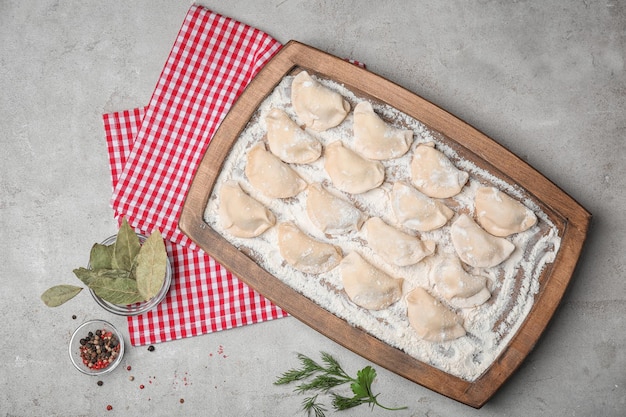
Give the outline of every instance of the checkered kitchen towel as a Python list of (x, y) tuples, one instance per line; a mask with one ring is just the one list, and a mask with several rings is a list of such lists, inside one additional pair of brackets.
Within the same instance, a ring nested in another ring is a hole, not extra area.
[(165, 237), (174, 275), (171, 289), (163, 303), (153, 311), (127, 319), (132, 345), (149, 344), (198, 335), (286, 316), (286, 313), (252, 290), (213, 260), (179, 230), (178, 221), (185, 197), (199, 163), (209, 142), (228, 110), (254, 76), (281, 47), (279, 43), (261, 31), (195, 5), (189, 10), (147, 107), (103, 115), (113, 186), (112, 206), (118, 219), (124, 215), (135, 229), (148, 234), (158, 228)]

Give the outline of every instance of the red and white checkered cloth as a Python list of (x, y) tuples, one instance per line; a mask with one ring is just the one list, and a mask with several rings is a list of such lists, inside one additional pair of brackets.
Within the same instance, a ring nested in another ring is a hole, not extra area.
[(134, 345), (155, 343), (213, 332), (239, 326), (287, 316), (285, 312), (252, 290), (213, 260), (179, 230), (178, 221), (185, 197), (199, 163), (209, 142), (228, 110), (254, 76), (282, 45), (263, 32), (194, 4), (189, 10), (147, 107), (103, 115), (113, 184), (112, 206), (118, 219), (124, 215), (135, 229), (148, 234), (158, 228), (164, 236), (173, 269), (172, 287), (163, 303), (149, 313), (128, 318), (130, 341)]

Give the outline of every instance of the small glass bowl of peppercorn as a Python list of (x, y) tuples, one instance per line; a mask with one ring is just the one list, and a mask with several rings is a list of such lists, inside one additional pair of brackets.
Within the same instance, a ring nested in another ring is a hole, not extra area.
[(84, 323), (76, 329), (71, 338), (69, 346), (69, 354), (73, 364), (81, 372), (88, 375), (100, 375), (111, 372), (118, 366), (122, 359), (124, 352), (124, 341), (121, 335), (115, 327), (107, 321), (101, 320), (92, 320)]

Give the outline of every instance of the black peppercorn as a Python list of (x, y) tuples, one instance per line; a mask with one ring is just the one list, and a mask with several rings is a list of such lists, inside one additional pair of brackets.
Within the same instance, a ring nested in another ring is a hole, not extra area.
[(97, 385), (100, 386), (104, 385), (103, 384), (103, 381), (99, 380), (98, 382), (97, 380)]
[(151, 352), (155, 350), (155, 347), (151, 345), (146, 349)]

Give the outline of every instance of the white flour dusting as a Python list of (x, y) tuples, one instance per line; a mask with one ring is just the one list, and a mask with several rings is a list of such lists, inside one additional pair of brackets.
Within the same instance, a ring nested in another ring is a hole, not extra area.
[[(521, 189), (494, 176), (470, 162), (459, 157), (440, 135), (432, 132), (420, 122), (386, 104), (372, 103), (375, 111), (388, 122), (414, 131), (415, 139), (410, 151), (400, 158), (384, 161), (386, 179), (381, 187), (359, 195), (350, 195), (334, 190), (323, 166), (323, 157), (309, 165), (291, 165), (309, 183), (323, 183), (331, 191), (349, 200), (368, 216), (377, 216), (391, 224), (396, 224), (389, 197), (394, 181), (409, 179), (412, 151), (417, 144), (431, 142), (460, 168), (470, 174), (470, 179), (460, 194), (444, 202), (457, 213), (474, 214), (473, 202), (476, 191), (480, 186), (492, 185), (521, 201), (537, 215), (539, 221), (531, 229), (507, 238), (517, 247), (509, 259), (496, 267), (470, 270), (469, 272), (488, 276), (492, 298), (479, 307), (456, 310), (463, 318), (467, 335), (452, 341), (441, 343), (425, 342), (418, 337), (408, 323), (404, 298), (383, 311), (368, 311), (353, 304), (344, 293), (338, 268), (319, 275), (301, 273), (285, 263), (278, 251), (276, 227), (256, 238), (250, 239), (236, 238), (224, 231), (218, 218), (220, 184), (232, 179), (239, 182), (243, 190), (268, 207), (276, 216), (277, 222), (292, 221), (305, 232), (319, 240), (342, 247), (344, 255), (356, 250), (371, 263), (394, 277), (404, 278), (403, 295), (418, 286), (433, 290), (428, 277), (438, 255), (455, 253), (449, 236), (450, 226), (456, 216), (440, 229), (419, 234), (422, 239), (437, 241), (436, 253), (413, 266), (399, 267), (389, 265), (364, 245), (362, 232), (354, 232), (338, 237), (325, 236), (308, 219), (305, 208), (306, 190), (292, 199), (267, 199), (251, 186), (244, 173), (247, 152), (253, 145), (265, 140), (265, 117), (273, 107), (282, 109), (301, 125), (290, 102), (291, 76), (286, 76), (261, 105), (234, 145), (224, 164), (205, 211), (205, 221), (235, 247), (260, 256), (253, 259), (267, 271), (330, 312), (417, 359), (460, 378), (473, 381), (485, 372), (507, 345), (527, 316), (539, 289), (539, 277), (545, 265), (554, 261), (560, 243), (557, 228), (532, 200)], [(350, 149), (353, 141), (351, 112), (341, 125), (324, 132), (310, 132), (325, 145), (340, 140)], [(337, 82), (317, 78), (321, 83), (339, 92), (354, 106), (362, 99)]]

